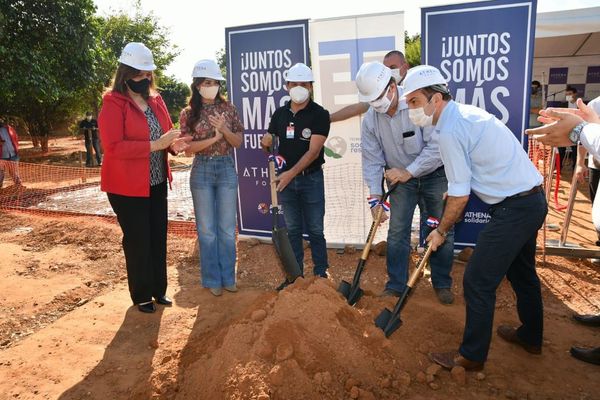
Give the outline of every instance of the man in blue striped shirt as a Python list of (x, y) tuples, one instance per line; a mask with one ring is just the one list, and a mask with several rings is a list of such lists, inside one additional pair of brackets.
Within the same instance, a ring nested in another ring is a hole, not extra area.
[(439, 136), (439, 146), (448, 181), (448, 198), (444, 214), (438, 228), (426, 238), (434, 251), (445, 242), (445, 237), (463, 211), (472, 192), (490, 206), (491, 219), (478, 236), (476, 247), (465, 270), (463, 284), (466, 307), (466, 321), (462, 344), (458, 351), (429, 354), (433, 361), (449, 369), (458, 365), (470, 370), (481, 370), (487, 357), (491, 340), (497, 287), (506, 275), (516, 293), (518, 314), (521, 322), (521, 327), (500, 326), (497, 331), (500, 337), (521, 347), (533, 354), (541, 354), (543, 326), (543, 311), (540, 284), (535, 268), (536, 238), (547, 213), (547, 204), (541, 185), (543, 179), (511, 131), (494, 116), (474, 106), (455, 103), (452, 99), (441, 73), (434, 67), (424, 65), (410, 69), (404, 82), (405, 96), (412, 122), (420, 126), (434, 126)]
[[(382, 198), (381, 181), (386, 168), (385, 176), (389, 184), (399, 184), (390, 197), (391, 207), (391, 217), (388, 235), (387, 258), (387, 267), (389, 279), (383, 294), (399, 296), (406, 287), (410, 250), (410, 240), (412, 220), (416, 204), (420, 206), (421, 212), (436, 218), (440, 218), (443, 210), (443, 194), (446, 190), (447, 184), (437, 143), (437, 136), (431, 128), (422, 130), (409, 121), (407, 104), (401, 100), (402, 91), (392, 76), (391, 70), (379, 61), (362, 64), (356, 78), (360, 101), (369, 103), (370, 108), (364, 117), (361, 132), (362, 162), (363, 175), (370, 191), (370, 197)], [(431, 259), (431, 272), (432, 282), (439, 300), (442, 304), (449, 304), (453, 302), (451, 271), (453, 256), (453, 241), (451, 233), (447, 241)], [(373, 216), (376, 216), (376, 208), (372, 208)]]

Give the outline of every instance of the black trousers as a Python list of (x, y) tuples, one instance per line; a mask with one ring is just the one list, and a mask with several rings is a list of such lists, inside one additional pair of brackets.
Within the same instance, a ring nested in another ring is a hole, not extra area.
[(133, 303), (137, 304), (151, 301), (152, 297), (157, 298), (166, 294), (167, 282), (166, 262), (167, 220), (167, 184), (165, 182), (151, 187), (149, 197), (132, 197), (108, 193), (108, 199), (116, 215), (123, 233), (122, 243), (125, 256), (129, 290)]
[(459, 352), (470, 361), (486, 362), (491, 340), (497, 288), (506, 275), (516, 295), (518, 316), (522, 324), (517, 331), (518, 337), (526, 343), (533, 345), (541, 345), (543, 330), (543, 307), (540, 284), (535, 267), (535, 256), (537, 235), (547, 213), (547, 204), (543, 191), (522, 197), (510, 198), (490, 207), (491, 219), (479, 234), (475, 249), (466, 267), (463, 279), (464, 294), (466, 305), (466, 319), (463, 340)]

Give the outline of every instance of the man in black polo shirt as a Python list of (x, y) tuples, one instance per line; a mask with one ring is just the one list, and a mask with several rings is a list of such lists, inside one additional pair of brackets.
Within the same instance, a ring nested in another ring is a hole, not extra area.
[(277, 189), (280, 194), (280, 201), (282, 205), (290, 242), (299, 265), (303, 269), (304, 252), (302, 242), (303, 225), (307, 228), (314, 266), (313, 275), (327, 277), (328, 263), (324, 233), (323, 222), (325, 211), (324, 181), (322, 167), (324, 160), (324, 144), (330, 129), (330, 113), (311, 99), (313, 77), (311, 69), (300, 62), (289, 69), (286, 80), (288, 90), (291, 100), (274, 112), (269, 125), (268, 132), (262, 139), (261, 145), (267, 152), (272, 143), (272, 135), (277, 135), (279, 142), (279, 154), (286, 159), (286, 165), (277, 178)]
[(91, 112), (86, 112), (86, 118), (79, 123), (80, 130), (84, 136), (85, 141), (86, 155), (86, 167), (92, 167), (92, 146), (94, 148), (97, 163), (100, 167), (101, 163), (101, 157), (100, 146), (98, 136), (98, 126), (97, 122), (93, 117)]

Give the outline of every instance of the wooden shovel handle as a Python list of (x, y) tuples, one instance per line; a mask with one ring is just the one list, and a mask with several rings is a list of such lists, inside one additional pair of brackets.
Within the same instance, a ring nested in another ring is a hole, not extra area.
[(278, 202), (276, 190), (276, 186), (275, 175), (276, 177), (275, 168), (275, 164), (273, 160), (270, 160), (269, 163), (270, 186), (271, 192), (271, 204), (274, 208), (278, 206)]
[(416, 282), (420, 276), (424, 268), (428, 263), (430, 256), (432, 252), (432, 248), (430, 245), (427, 249), (425, 254), (415, 270), (412, 275), (411, 275), (407, 284), (409, 287), (413, 288)]

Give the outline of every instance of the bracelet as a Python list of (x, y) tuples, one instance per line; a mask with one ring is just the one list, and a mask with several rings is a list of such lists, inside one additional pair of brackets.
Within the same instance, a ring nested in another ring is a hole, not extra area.
[(446, 233), (442, 232), (439, 228), (434, 229), (443, 237), (446, 238), (448, 234), (448, 232), (444, 232)]

